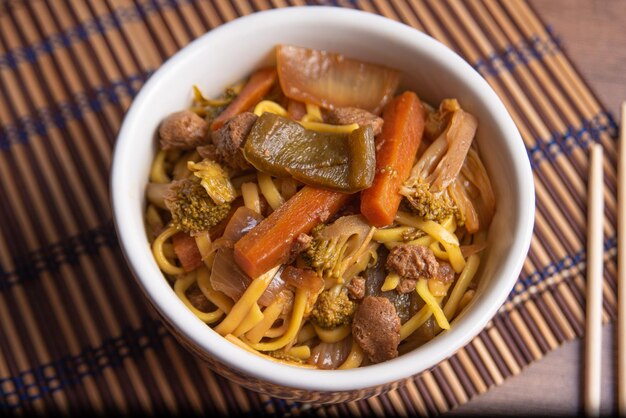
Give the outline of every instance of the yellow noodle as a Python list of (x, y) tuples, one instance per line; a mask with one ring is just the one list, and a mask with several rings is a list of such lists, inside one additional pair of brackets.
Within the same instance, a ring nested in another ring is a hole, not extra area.
[(208, 324), (216, 322), (223, 316), (224, 312), (218, 308), (214, 311), (210, 312), (203, 312), (197, 309), (189, 300), (186, 295), (186, 291), (192, 284), (196, 282), (196, 278), (195, 274), (186, 274), (188, 275), (181, 276), (177, 279), (174, 285), (174, 290), (177, 295), (183, 302), (199, 319)]
[(233, 304), (232, 300), (223, 293), (212, 288), (210, 281), (210, 273), (208, 269), (204, 267), (197, 269), (197, 284), (204, 296), (216, 306), (226, 313), (231, 311)]
[(267, 173), (258, 172), (258, 184), (261, 191), (263, 195), (272, 209), (275, 210), (284, 203), (284, 199), (280, 194), (270, 175), (266, 174)]
[(252, 281), (241, 297), (235, 304), (231, 310), (221, 323), (215, 328), (215, 331), (222, 335), (231, 334), (243, 320), (254, 303), (256, 303), (273, 279), (280, 266), (276, 266)]
[(315, 366), (304, 363), (288, 362), (290, 361), (281, 360), (257, 351), (240, 339), (231, 334), (228, 334), (224, 336), (225, 339), (241, 348), (245, 349), (247, 351), (255, 354), (267, 360), (292, 366), (310, 369), (316, 369)]
[(441, 245), (438, 241), (434, 241), (428, 246), (436, 257), (443, 260), (447, 261), (449, 260), (449, 256), (447, 252), (443, 248), (442, 250)]
[(305, 105), (307, 113), (301, 120), (301, 121), (308, 122), (322, 122), (323, 120), (321, 112), (319, 106), (309, 103), (305, 103)]
[(317, 336), (317, 334), (313, 325), (309, 322), (309, 323), (305, 324), (300, 330), (297, 337), (296, 343), (301, 344), (312, 339), (313, 338)]
[(348, 355), (346, 360), (337, 368), (343, 370), (349, 369), (356, 368), (360, 366), (364, 358), (364, 354), (361, 348), (356, 341), (353, 340), (351, 350)]
[[(407, 321), (401, 325), (400, 334), (401, 340), (404, 340), (414, 332), (428, 320), (433, 314), (430, 308), (426, 304), (414, 315)], [(437, 299), (439, 302), (444, 298), (442, 297)]]
[(299, 346), (291, 347), (290, 349), (286, 350), (286, 354), (291, 357), (306, 361), (311, 355), (311, 351), (309, 346), (304, 345)]
[(428, 284), (426, 279), (419, 279), (416, 288), (417, 292), (427, 305), (433, 313), (439, 327), (446, 330), (450, 328), (449, 323), (436, 297), (431, 294), (429, 289)]
[(390, 242), (395, 243), (403, 243), (405, 235), (414, 233), (416, 229), (412, 227), (406, 226), (398, 226), (400, 227), (395, 227), (383, 229), (377, 229), (373, 236), (373, 240), (382, 243), (386, 243)]
[(443, 309), (445, 316), (452, 319), (456, 314), (458, 305), (462, 297), (477, 271), (480, 261), (480, 256), (476, 254), (469, 256), (465, 269), (462, 272), (457, 280)]
[(365, 250), (358, 258), (355, 263), (350, 266), (344, 273), (343, 276), (346, 281), (348, 281), (365, 270), (369, 266), (375, 265), (377, 258), (377, 249), (379, 244), (374, 242), (370, 242)]
[(252, 182), (254, 182), (257, 178), (257, 176), (256, 171), (255, 173), (251, 173), (231, 178), (231, 183), (235, 189), (240, 189), (243, 183)]
[(202, 259), (206, 267), (210, 269), (212, 265), (214, 251), (212, 250), (212, 246), (210, 236), (207, 230), (203, 232), (198, 234), (194, 238)]
[(269, 342), (262, 342), (255, 344), (251, 344), (252, 347), (260, 351), (275, 351), (285, 346), (293, 341), (296, 337), (303, 319), (303, 316), (309, 294), (309, 291), (301, 289), (297, 289), (292, 310), (292, 317), (287, 330), (284, 335), (277, 339)]
[(246, 337), (250, 342), (255, 343), (260, 342), (267, 332), (278, 318), (282, 312), (284, 305), (284, 301), (281, 297), (277, 297), (263, 312), (263, 319), (256, 325), (246, 333)]
[(396, 218), (397, 221), (402, 224), (414, 227), (423, 231), (443, 244), (459, 245), (459, 242), (456, 236), (442, 225), (432, 220), (424, 220), (421, 218), (402, 211), (398, 211)]
[(300, 121), (299, 123), (306, 129), (312, 130), (320, 132), (329, 133), (347, 134), (359, 128), (359, 125), (355, 123), (346, 125), (334, 125), (323, 123), (318, 122), (314, 122)]
[(273, 101), (267, 100), (263, 100), (256, 105), (253, 111), (254, 115), (260, 116), (264, 113), (271, 113), (286, 117), (288, 116), (288, 112), (281, 106), (277, 103)]
[(271, 338), (276, 338), (281, 336), (284, 335), (287, 330), (289, 326), (289, 322), (285, 321), (279, 326), (270, 328), (264, 335), (264, 337)]
[(173, 248), (173, 244), (170, 242), (167, 242), (167, 241), (163, 243), (162, 248), (163, 253), (167, 259), (175, 259), (176, 255)]
[(448, 254), (450, 263), (456, 273), (460, 273), (465, 266), (465, 261), (461, 253), (457, 237), (438, 223), (430, 220), (424, 220), (413, 216), (405, 212), (399, 211), (396, 218), (399, 223), (406, 225), (415, 227), (423, 231), (442, 244)]
[(167, 259), (164, 253), (163, 248), (163, 243), (179, 231), (174, 226), (170, 226), (162, 232), (155, 240), (152, 246), (153, 255), (155, 259), (161, 270), (168, 274), (173, 275), (183, 274), (184, 272), (183, 268), (175, 265)]
[(262, 321), (264, 317), (257, 303), (254, 303), (248, 313), (239, 325), (233, 332), (232, 334), (238, 337), (244, 334), (253, 328)]
[(153, 161), (150, 172), (149, 181), (155, 183), (169, 183), (170, 179), (166, 172), (164, 162), (165, 164), (166, 151), (160, 150), (156, 155)]
[(408, 242), (407, 244), (413, 245), (417, 245), (428, 246), (433, 242), (435, 242), (435, 241), (431, 236), (427, 235), (425, 236), (424, 236)]
[(397, 274), (392, 272), (387, 275), (381, 289), (382, 292), (393, 290), (398, 286), (401, 277)]
[(475, 294), (475, 290), (471, 289), (468, 289), (463, 295), (460, 301), (459, 300), (458, 308), (459, 312), (463, 310), (471, 301), (473, 298)]
[(246, 182), (241, 185), (241, 191), (245, 206), (250, 209), (260, 214), (261, 212), (260, 199), (258, 189), (256, 183)]
[(318, 337), (324, 342), (329, 343), (335, 343), (340, 341), (347, 337), (351, 332), (351, 326), (349, 325), (338, 326), (338, 327), (331, 329), (325, 329), (320, 327), (315, 324), (312, 324)]

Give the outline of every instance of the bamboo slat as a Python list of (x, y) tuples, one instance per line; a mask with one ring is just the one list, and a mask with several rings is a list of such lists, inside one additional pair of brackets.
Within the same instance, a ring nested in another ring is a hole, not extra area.
[[(595, 141), (604, 146), (605, 199), (603, 321), (612, 321), (616, 314), (616, 147), (613, 121), (568, 59), (551, 32), (525, 1), (385, 0), (235, 0), (231, 2), (216, 0), (72, 0), (64, 1), (0, 1), (0, 200), (0, 366), (0, 414), (152, 413), (223, 415), (413, 416), (439, 414), (463, 404), (522, 371), (528, 364), (583, 333), (587, 148)], [(371, 399), (325, 406), (276, 399), (242, 388), (213, 373), (178, 344), (158, 321), (127, 269), (112, 226), (108, 185), (112, 148), (124, 115), (141, 85), (165, 60), (194, 39), (228, 21), (261, 10), (307, 4), (354, 8), (388, 17), (428, 33), (460, 54), (488, 81), (508, 109), (528, 149), (536, 185), (537, 213), (532, 245), (518, 282), (507, 301), (483, 332), (454, 356), (389, 393)]]

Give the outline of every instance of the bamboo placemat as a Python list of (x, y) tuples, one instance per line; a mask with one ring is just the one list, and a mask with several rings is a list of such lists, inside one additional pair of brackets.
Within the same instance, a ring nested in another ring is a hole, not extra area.
[(405, 387), (376, 398), (331, 406), (308, 405), (271, 398), (240, 388), (208, 370), (178, 345), (148, 308), (123, 259), (113, 230), (108, 193), (108, 180), (112, 148), (125, 111), (141, 85), (164, 60), (192, 40), (224, 22), (261, 9), (306, 4), (300, 0), (195, 1), (191, 0), (100, 0), (36, 1), (0, 0), (0, 413), (115, 412), (233, 414), (404, 415), (441, 413), (468, 401), (582, 332), (584, 295), (587, 146), (593, 141), (604, 144), (606, 190), (604, 321), (615, 317), (615, 205), (616, 126), (564, 54), (558, 39), (524, 1), (439, 1), (435, 0), (313, 1), (309, 3), (362, 9), (404, 22), (433, 36), (461, 54), (486, 78), (505, 103), (522, 133), (533, 166), (537, 197), (536, 225), (531, 248), (518, 282), (505, 305), (480, 335), (447, 361), (409, 381)]

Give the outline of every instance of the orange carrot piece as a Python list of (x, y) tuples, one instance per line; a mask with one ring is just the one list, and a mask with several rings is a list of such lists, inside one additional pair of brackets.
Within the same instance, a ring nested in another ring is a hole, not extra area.
[(236, 243), (234, 249), (234, 257), (236, 262), (250, 277), (255, 278), (274, 267), (287, 261), (291, 248), (298, 236), (302, 233), (308, 233), (318, 224), (327, 220), (343, 206), (347, 203), (351, 196), (339, 192), (305, 186), (286, 202)]
[(277, 77), (277, 73), (275, 68), (268, 68), (257, 71), (253, 74), (236, 98), (214, 119), (210, 127), (214, 131), (220, 128), (227, 121), (231, 118), (241, 113), (246, 111), (256, 104), (269, 92)]
[(421, 101), (414, 92), (405, 92), (392, 100), (386, 107), (383, 113), (384, 122), (381, 134), (376, 137), (376, 173), (372, 186), (361, 193), (361, 212), (373, 226), (380, 227), (391, 224), (395, 217), (402, 198), (398, 191), (400, 186), (409, 176), (422, 138), (425, 121), (425, 113)]
[(177, 232), (172, 238), (173, 249), (182, 265), (184, 271), (187, 272), (194, 270), (202, 264), (202, 257), (194, 238), (187, 234), (182, 232)]

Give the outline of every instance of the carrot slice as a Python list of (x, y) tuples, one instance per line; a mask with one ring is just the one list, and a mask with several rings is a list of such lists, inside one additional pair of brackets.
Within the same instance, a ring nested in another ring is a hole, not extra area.
[(414, 92), (405, 92), (392, 100), (385, 109), (383, 113), (384, 122), (381, 134), (375, 139), (376, 151), (376, 173), (372, 186), (361, 193), (361, 212), (372, 225), (379, 227), (391, 224), (395, 217), (402, 197), (398, 192), (400, 186), (409, 176), (418, 149), (422, 138), (425, 120), (425, 113), (421, 101)]
[(179, 232), (172, 236), (172, 240), (173, 248), (185, 272), (188, 272), (194, 270), (202, 264), (202, 257), (194, 238), (187, 234), (182, 232)]
[(328, 190), (305, 186), (286, 202), (236, 243), (234, 249), (234, 257), (239, 266), (252, 278), (256, 278), (273, 267), (285, 263), (288, 259), (291, 248), (300, 233), (309, 233), (319, 222), (324, 222), (346, 204), (351, 197), (350, 195)]
[(257, 71), (253, 74), (236, 98), (214, 119), (210, 127), (214, 131), (220, 128), (227, 121), (238, 114), (246, 111), (256, 104), (269, 92), (277, 77), (277, 73), (275, 68), (268, 68)]

